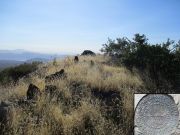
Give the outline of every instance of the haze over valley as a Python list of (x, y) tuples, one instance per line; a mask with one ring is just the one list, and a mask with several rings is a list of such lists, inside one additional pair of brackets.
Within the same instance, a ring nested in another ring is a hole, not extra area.
[(64, 54), (49, 54), (33, 52), (28, 51), (20, 49), (15, 49), (17, 50), (0, 50), (0, 69), (2, 69), (7, 67), (16, 66), (20, 64), (22, 64), (26, 62), (26, 63), (30, 63), (34, 61), (45, 62), (47, 62), (54, 59), (55, 58), (64, 58), (68, 55)]

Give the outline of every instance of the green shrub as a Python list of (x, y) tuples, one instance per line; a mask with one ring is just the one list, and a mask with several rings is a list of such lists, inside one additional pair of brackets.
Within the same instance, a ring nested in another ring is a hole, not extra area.
[(169, 39), (164, 43), (160, 44), (156, 44), (154, 45), (147, 42), (148, 40), (145, 35), (135, 34), (135, 36), (132, 41), (125, 37), (121, 38), (117, 38), (115, 42), (115, 40), (108, 39), (108, 43), (103, 45), (103, 48), (100, 50), (104, 53), (117, 58), (119, 62), (131, 69), (135, 67), (141, 70), (147, 70), (149, 71), (151, 76), (157, 83), (157, 85), (160, 85), (161, 79), (159, 78), (163, 78), (168, 81), (173, 85), (177, 85), (177, 75), (180, 74), (180, 40), (176, 45), (175, 42)]
[(18, 80), (19, 79), (26, 75), (27, 75), (32, 72), (35, 71), (40, 63), (41, 62), (34, 62), (30, 63), (25, 63), (18, 66), (14, 67), (7, 68), (1, 71), (0, 74), (0, 83), (3, 84), (8, 84), (10, 82), (17, 82)]

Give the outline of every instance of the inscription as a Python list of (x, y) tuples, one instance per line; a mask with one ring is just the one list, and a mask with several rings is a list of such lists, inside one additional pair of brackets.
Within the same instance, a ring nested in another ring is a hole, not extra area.
[(135, 125), (142, 134), (155, 135), (155, 134), (160, 135), (169, 135), (173, 133), (177, 127), (178, 126), (179, 114), (178, 109), (172, 97), (168, 95), (160, 94), (149, 94), (141, 99), (136, 108), (135, 115)]

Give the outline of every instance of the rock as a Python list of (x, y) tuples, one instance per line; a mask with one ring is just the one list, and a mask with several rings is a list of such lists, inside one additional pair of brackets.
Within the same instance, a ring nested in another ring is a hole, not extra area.
[(1, 127), (0, 128), (10, 127), (11, 123), (12, 125), (13, 117), (15, 115), (13, 115), (15, 111), (14, 110), (13, 104), (9, 102), (1, 102), (0, 107), (0, 125)]
[(84, 52), (80, 55), (88, 55), (95, 56), (96, 54), (90, 50), (84, 50)]
[(78, 56), (75, 56), (74, 58), (74, 62), (77, 63), (79, 62), (79, 60)]
[(59, 78), (65, 78), (66, 76), (64, 69), (61, 69), (60, 71), (45, 77), (45, 81), (46, 83)]
[(30, 84), (28, 89), (27, 92), (27, 100), (38, 100), (41, 94), (41, 93), (40, 89), (36, 86), (32, 84)]

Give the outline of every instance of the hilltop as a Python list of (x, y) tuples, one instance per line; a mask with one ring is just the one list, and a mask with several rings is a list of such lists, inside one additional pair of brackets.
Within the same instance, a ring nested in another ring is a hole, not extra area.
[[(8, 134), (27, 134), (25, 135), (34, 134), (41, 135), (78, 134), (110, 134), (117, 135), (121, 134), (123, 135), (132, 133), (133, 127), (133, 93), (143, 91), (145, 90), (144, 82), (136, 71), (132, 72), (124, 67), (115, 67), (108, 56), (96, 55), (98, 56), (79, 56), (79, 62), (75, 63), (72, 57), (68, 57), (62, 60), (58, 60), (39, 65), (37, 70), (31, 73), (27, 76), (20, 79), (16, 85), (10, 85), (5, 87), (1, 86), (0, 91), (0, 100), (2, 101), (1, 106), (5, 104), (11, 108), (9, 122), (6, 126), (1, 126), (1, 132)], [(30, 84), (37, 86), (42, 93), (40, 97), (37, 101), (33, 102), (27, 100), (26, 95), (28, 88)], [(46, 77), (60, 71), (62, 68), (67, 77), (61, 78), (57, 78), (48, 82), (44, 81)], [(53, 94), (45, 92), (48, 90), (53, 90)]]

